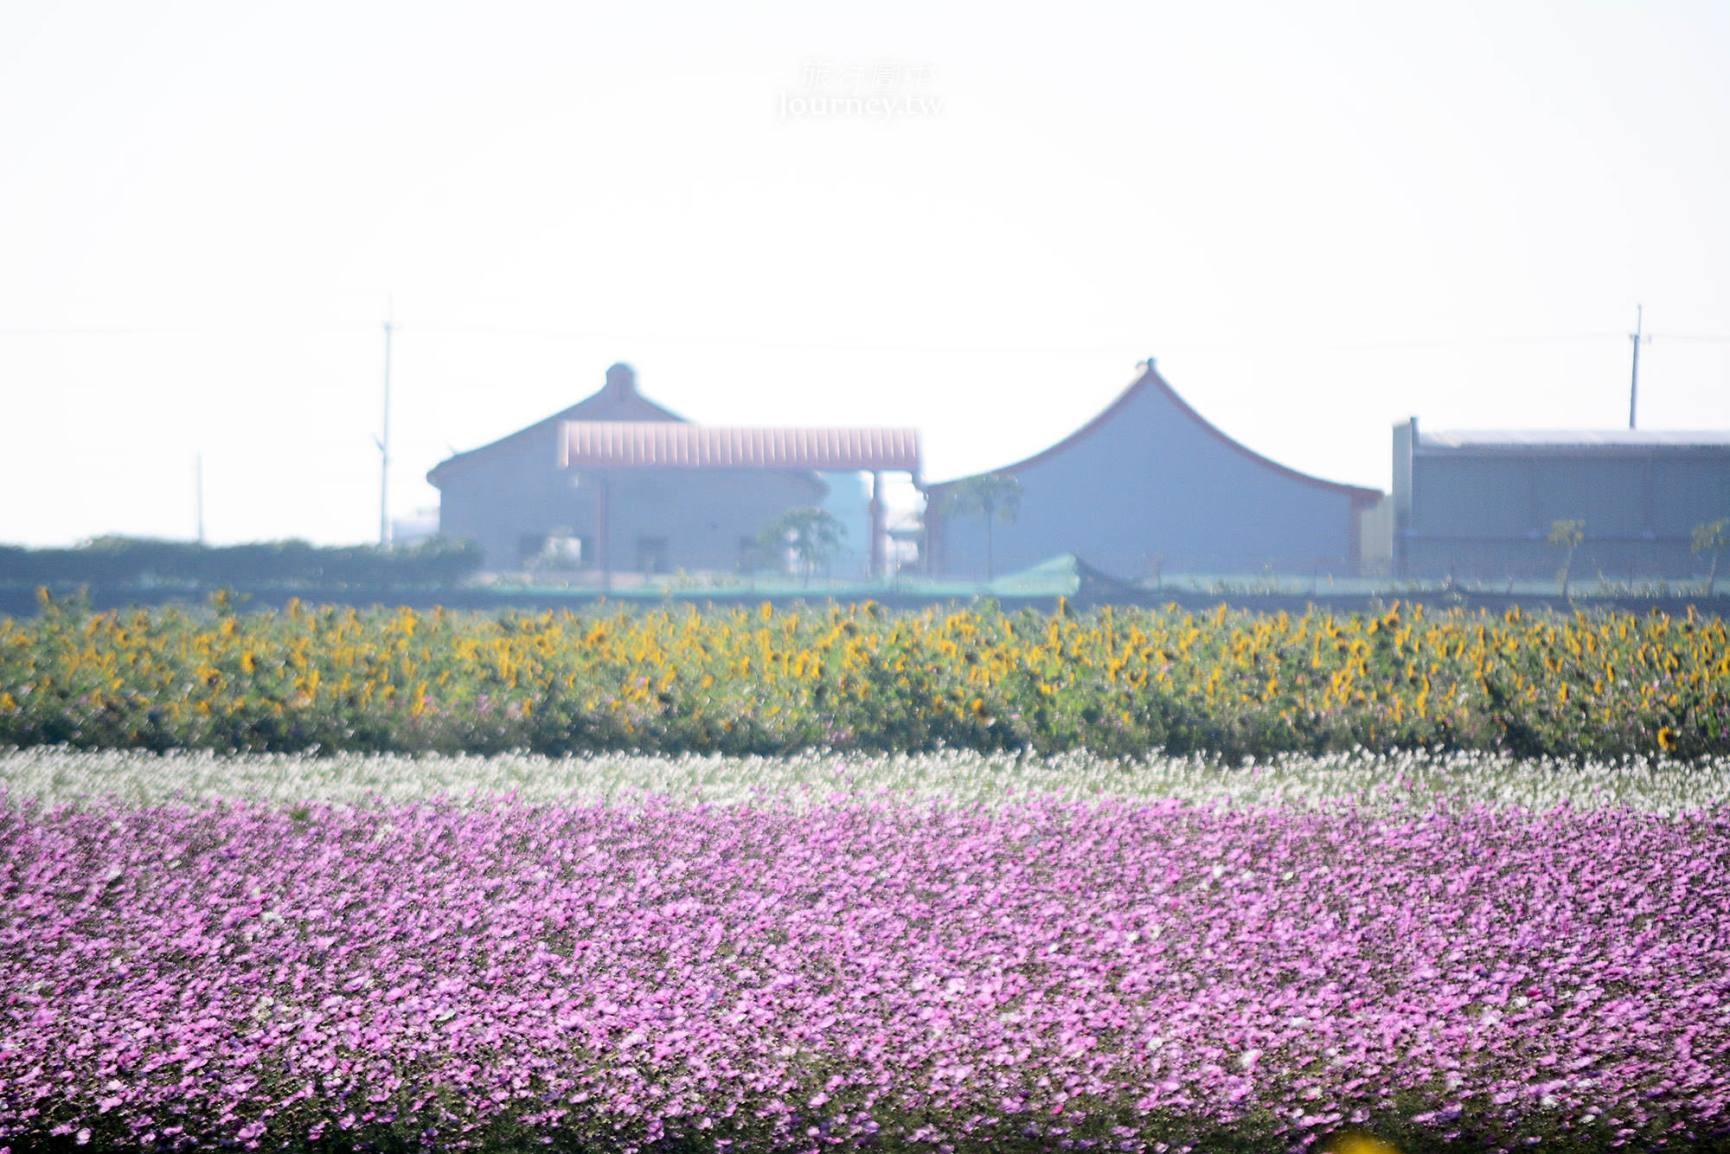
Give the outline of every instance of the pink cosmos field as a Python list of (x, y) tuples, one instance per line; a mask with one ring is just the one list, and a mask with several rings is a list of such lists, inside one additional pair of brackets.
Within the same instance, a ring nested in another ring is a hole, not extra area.
[(58, 807), (0, 797), (0, 1147), (335, 1149), (788, 1150), (1284, 1150), (1360, 1130), (1404, 1149), (1722, 1149), (1730, 1145), (1730, 810), (1661, 817), (1621, 810), (1231, 811), (1178, 802), (1024, 800), (992, 809), (856, 799), (818, 806), (534, 805), (519, 801), (282, 808), (255, 804)]

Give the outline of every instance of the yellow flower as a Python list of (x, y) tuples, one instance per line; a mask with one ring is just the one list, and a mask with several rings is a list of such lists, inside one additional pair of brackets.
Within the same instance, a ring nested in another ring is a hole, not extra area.
[(1323, 1147), (1324, 1154), (1399, 1154), (1397, 1147), (1372, 1135), (1356, 1132), (1349, 1132), (1333, 1139)]
[(1661, 726), (1657, 733), (1657, 739), (1660, 750), (1671, 751), (1675, 745), (1675, 733), (1667, 726)]

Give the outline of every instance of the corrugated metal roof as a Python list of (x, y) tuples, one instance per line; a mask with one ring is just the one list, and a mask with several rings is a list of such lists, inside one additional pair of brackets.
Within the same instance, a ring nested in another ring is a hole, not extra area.
[(561, 427), (561, 466), (568, 468), (638, 468), (783, 469), (823, 471), (919, 471), (920, 463), (918, 432), (910, 428), (822, 428), (732, 427), (632, 421), (568, 421)]
[(1515, 430), (1480, 430), (1420, 431), (1417, 447), (1422, 450), (1629, 450), (1667, 448), (1730, 449), (1730, 430), (1596, 430), (1519, 429)]

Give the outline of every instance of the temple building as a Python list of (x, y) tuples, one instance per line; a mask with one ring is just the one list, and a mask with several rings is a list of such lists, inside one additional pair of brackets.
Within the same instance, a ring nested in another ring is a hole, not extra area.
[(1365, 570), (1376, 551), (1373, 526), (1383, 495), (1380, 491), (1311, 477), (1261, 455), (1207, 422), (1148, 363), (1123, 393), (1091, 422), (1040, 453), (984, 475), (1014, 477), (1019, 490), (1013, 513), (1000, 513), (993, 522), (956, 499), (970, 483), (968, 477), (929, 486), (926, 525), (927, 564), (934, 574), (970, 578), (1022, 569), (1060, 554), (1072, 554), (1116, 578), (1134, 580), (1161, 574), (1317, 573), (1354, 575)]
[(477, 541), (491, 571), (521, 570), (552, 560), (609, 582), (614, 573), (733, 572), (752, 565), (762, 529), (790, 509), (824, 507), (842, 522), (859, 571), (856, 576), (883, 575), (888, 541), (881, 478), (886, 471), (920, 475), (918, 433), (908, 428), (746, 427), (696, 425), (642, 396), (628, 364), (609, 367), (602, 390), (576, 404), (490, 444), (444, 460), (427, 477), (440, 491), (440, 534)]

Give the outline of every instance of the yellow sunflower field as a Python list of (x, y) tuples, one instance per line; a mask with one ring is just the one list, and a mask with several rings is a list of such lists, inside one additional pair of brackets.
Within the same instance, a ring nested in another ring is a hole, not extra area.
[(1730, 747), (1730, 639), (1720, 618), (1594, 612), (1572, 614), (1433, 612), (1396, 603), (1377, 614), (1102, 609), (1084, 614), (971, 607), (892, 613), (875, 605), (493, 613), (290, 606), (279, 612), (241, 613), (219, 595), (209, 607), (97, 612), (48, 600), (32, 619), (0, 619), (0, 745), (272, 750), (785, 752), (805, 748), (1090, 750), (1104, 754), (1192, 753), (1237, 757), (1292, 751), (1448, 747), (1576, 757), (1699, 756)]

